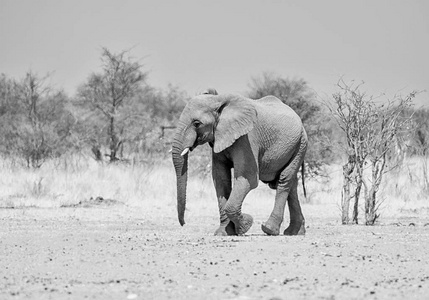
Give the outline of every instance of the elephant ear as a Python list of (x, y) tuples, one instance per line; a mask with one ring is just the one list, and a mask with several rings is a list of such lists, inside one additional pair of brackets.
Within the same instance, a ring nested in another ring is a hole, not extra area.
[(252, 104), (251, 100), (237, 96), (226, 96), (217, 110), (218, 112), (218, 123), (216, 127), (214, 135), (215, 137), (214, 148), (214, 152), (218, 153), (230, 146), (240, 137), (248, 133), (253, 129), (257, 114), (256, 110)]

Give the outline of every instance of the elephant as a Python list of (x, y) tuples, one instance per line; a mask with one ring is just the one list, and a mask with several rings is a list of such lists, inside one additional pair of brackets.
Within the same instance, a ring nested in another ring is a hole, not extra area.
[(250, 191), (258, 186), (259, 180), (276, 190), (274, 207), (267, 221), (262, 224), (262, 231), (268, 235), (279, 235), (284, 216), (285, 205), (287, 200), (290, 216), (290, 222), (283, 235), (305, 235), (305, 221), (298, 198), (297, 189), (297, 174), (303, 162), (307, 147), (307, 135), (301, 120), (294, 110), (274, 96), (268, 96), (255, 100), (234, 94), (218, 94), (214, 88), (193, 98), (187, 103), (180, 116), (172, 142), (172, 158), (177, 180), (177, 209), (179, 224), (185, 225), (184, 214), (186, 207), (186, 197), (188, 162), (188, 154), (198, 146), (208, 142), (212, 150), (212, 176), (218, 201), (220, 220), (219, 228), (215, 231), (215, 235), (244, 235), (253, 224), (252, 216), (241, 211), (243, 200)]

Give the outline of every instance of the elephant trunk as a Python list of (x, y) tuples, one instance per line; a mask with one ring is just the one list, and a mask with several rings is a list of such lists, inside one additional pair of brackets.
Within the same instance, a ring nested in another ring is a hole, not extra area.
[(177, 207), (179, 223), (183, 226), (185, 223), (184, 219), (184, 215), (186, 207), (186, 190), (187, 186), (188, 156), (188, 152), (189, 148), (191, 148), (196, 137), (196, 134), (185, 134), (184, 126), (180, 126), (177, 131), (172, 145), (172, 155), (173, 163), (175, 168), (177, 183)]

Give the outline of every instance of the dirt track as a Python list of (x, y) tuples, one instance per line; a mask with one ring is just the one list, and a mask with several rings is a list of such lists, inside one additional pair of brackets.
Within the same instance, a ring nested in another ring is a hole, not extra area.
[[(78, 208), (74, 209), (46, 209), (0, 210), (0, 299), (169, 299), (425, 299), (429, 298), (429, 227), (421, 220), (408, 220), (401, 222), (407, 226), (385, 225), (372, 227), (358, 226), (342, 226), (328, 220), (315, 218), (308, 223), (307, 235), (303, 237), (270, 237), (262, 235), (259, 225), (263, 218), (257, 218), (248, 236), (223, 238), (211, 236), (217, 225), (217, 216), (194, 219), (182, 228), (177, 225), (177, 220), (170, 216), (153, 218), (138, 209)], [(409, 226), (410, 221), (415, 222), (415, 226)]]

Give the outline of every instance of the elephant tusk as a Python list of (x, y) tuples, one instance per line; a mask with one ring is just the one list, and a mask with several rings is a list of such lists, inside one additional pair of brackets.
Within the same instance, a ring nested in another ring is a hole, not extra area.
[(186, 148), (182, 151), (181, 156), (182, 156), (186, 155), (189, 151), (189, 148)]

